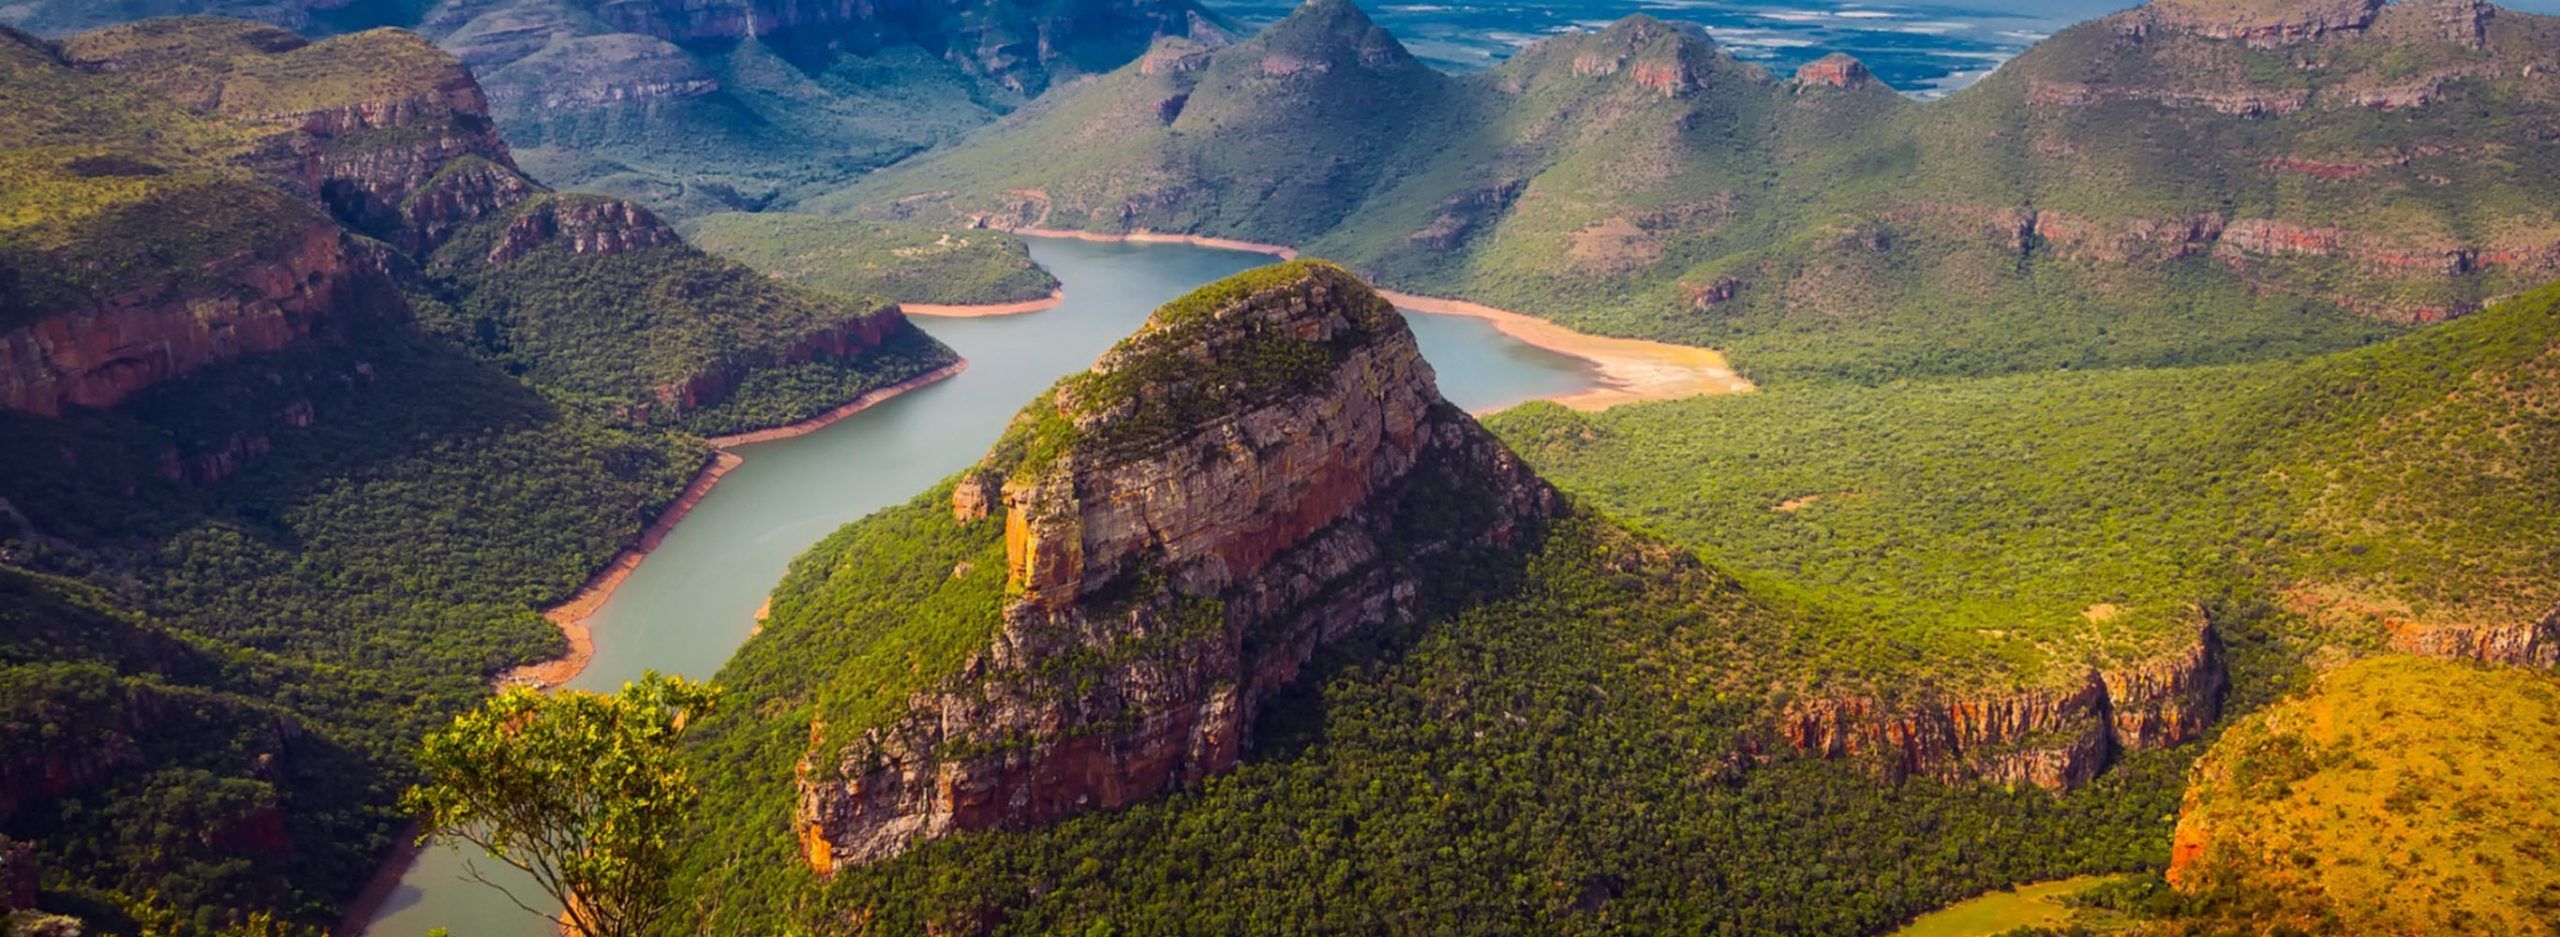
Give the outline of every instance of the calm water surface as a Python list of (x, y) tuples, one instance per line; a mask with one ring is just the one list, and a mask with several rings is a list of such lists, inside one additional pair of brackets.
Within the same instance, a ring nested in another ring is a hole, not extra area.
[[(649, 670), (710, 678), (749, 634), (754, 613), (795, 556), (845, 523), (902, 502), (977, 460), (1016, 411), (1060, 377), (1088, 367), (1097, 355), (1138, 327), (1155, 307), (1206, 283), (1271, 261), (1265, 255), (1177, 246), (1033, 240), (1032, 256), (1066, 283), (1066, 302), (1056, 309), (1021, 316), (917, 321), (971, 361), (958, 377), (906, 393), (815, 434), (738, 449), (745, 460), (698, 504), (592, 619), (598, 653), (573, 687), (608, 690)], [(1515, 342), (1479, 320), (1415, 314), (1409, 317), (1446, 396), (1471, 410), (1483, 411), (1590, 387), (1594, 377), (1581, 361)], [(547, 937), (553, 929), (488, 887), (466, 881), (462, 855), (440, 846), (427, 851), (367, 929), (374, 937), (414, 937), (441, 926), (457, 937)], [(475, 867), (528, 898), (538, 895), (525, 880), (497, 875), (505, 868), (481, 857)]]

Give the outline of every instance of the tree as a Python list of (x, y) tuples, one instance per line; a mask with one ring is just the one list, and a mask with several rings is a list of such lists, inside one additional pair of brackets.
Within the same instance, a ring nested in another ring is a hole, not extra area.
[[(565, 917), (569, 932), (591, 937), (631, 936), (666, 909), (675, 842), (697, 793), (675, 741), (684, 728), (715, 705), (718, 688), (650, 672), (613, 694), (510, 688), (424, 740), (419, 760), (423, 780), (404, 795), (403, 805), (422, 819), (423, 836), (457, 839), (529, 874)], [(532, 913), (544, 913), (474, 870), (472, 874)]]

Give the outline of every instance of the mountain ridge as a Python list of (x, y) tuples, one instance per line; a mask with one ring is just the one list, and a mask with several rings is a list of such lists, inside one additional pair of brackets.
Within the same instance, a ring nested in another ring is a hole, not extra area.
[[(2560, 33), (2551, 19), (2452, 0), (2421, 0), (2358, 12), (2355, 24), (2260, 48), (2146, 7), (2066, 29), (1949, 99), (1919, 103), (1886, 93), (1849, 60), (1825, 60), (1784, 81), (1649, 18), (1545, 40), (1492, 70), (1352, 103), (1280, 86), (1197, 79), (1221, 69), (1251, 69), (1254, 52), (1212, 52), (1185, 72), (1125, 70), (809, 205), (810, 210), (1015, 227), (1166, 231), (1285, 244), (1342, 260), (1389, 286), (1518, 308), (1590, 331), (1722, 347), (1756, 377), (1880, 381), (1906, 376), (2253, 361), (2354, 346), (2513, 295), (2554, 273), (2546, 161), (2526, 156), (2560, 107), (2527, 76), (2560, 67)], [(1291, 115), (1304, 107), (1381, 130), (1270, 147), (1189, 114)], [(1300, 177), (1334, 178), (1329, 203), (1265, 184)], [(1113, 140), (1078, 137), (1069, 128), (1108, 118), (1136, 131)], [(1347, 56), (1363, 38), (1314, 28), (1322, 6), (1293, 14)], [(2469, 138), (2474, 108), (2507, 115), (2493, 139)], [(1637, 69), (1636, 36), (1666, 44), (1661, 65)], [(2397, 145), (2391, 154), (2343, 152), (2357, 136)], [(1142, 116), (1180, 98), (1171, 123)], [(1007, 157), (1027, 150), (1068, 155), (1039, 162)]]

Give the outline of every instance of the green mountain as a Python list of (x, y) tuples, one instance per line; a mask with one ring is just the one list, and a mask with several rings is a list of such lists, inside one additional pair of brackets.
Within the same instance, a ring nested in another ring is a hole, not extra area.
[[(2408, 662), (2410, 654), (2526, 669), (2560, 665), (2560, 532), (2543, 478), (2560, 469), (2550, 370), (2560, 361), (2560, 289), (2548, 289), (2388, 343), (2299, 361), (1867, 386), (1831, 383), (1582, 414), (1539, 404), (1495, 416), (1496, 447), (1417, 388), (1368, 291), (1326, 265), (1259, 270), (1168, 306), (1098, 364), (1032, 404), (979, 467), (904, 506), (843, 529), (793, 565), (765, 629), (718, 676), (743, 702), (703, 726), (704, 809), (685, 892), (713, 896), (690, 927), (841, 933), (1134, 931), (1877, 932), (1933, 906), (2020, 881), (2170, 868), (2172, 805), (2220, 715), (2263, 713), (2213, 749), (2211, 772), (2370, 770), (2353, 738), (2297, 769), (2253, 755), (2333, 668), (2446, 668), (2546, 696), (2542, 675)], [(2299, 919), (2181, 871), (2180, 889), (2116, 890), (2114, 926), (2163, 935)], [(2248, 803), (2189, 801), (2233, 858), (2256, 855)], [(2430, 852), (2433, 916), (2492, 860)], [(2476, 732), (2530, 733), (2536, 716), (2484, 709)], [(2355, 796), (2291, 788), (2319, 809)], [(1551, 500), (1513, 451), (1568, 493)], [(2451, 813), (2443, 787), (2408, 796)], [(2464, 712), (2449, 696), (2427, 718)]]
[(80, 0), (38, 0), (0, 8), (0, 19), (43, 34), (60, 34), (152, 16), (197, 13), (261, 20), (315, 36), (383, 25), (413, 28), (460, 58), (488, 89), (493, 114), (529, 170), (555, 184), (627, 197), (678, 216), (784, 205), (978, 126), (1055, 86), (1128, 63), (1160, 35), (1223, 43), (1232, 25), (1188, 0), (1059, 0), (875, 5), (757, 1), (714, 3), (613, 0), (141, 0), (103, 4)]
[[(739, 702), (700, 727), (704, 802), (683, 892), (722, 896), (670, 930), (870, 932), (1263, 931), (1380, 932), (1454, 925), (1497, 931), (1873, 931), (1936, 904), (2012, 880), (2162, 866), (2180, 771), (2220, 702), (2224, 671), (2218, 642), (2188, 627), (2144, 626), (2159, 649), (2081, 643), (2094, 690), (1929, 696), (1903, 710), (1807, 675), (1836, 673), (1840, 648), (1902, 658), (1930, 650), (1737, 579), (1554, 490), (1437, 394), (1404, 325), (1370, 289), (1329, 264), (1295, 263), (1250, 272), (1163, 307), (1140, 332), (1030, 405), (979, 466), (907, 505), (844, 528), (793, 564), (763, 629), (717, 677)], [(1802, 701), (1837, 692), (1840, 734), (1901, 732), (1909, 748), (1849, 747), (1791, 756)], [(1878, 783), (1909, 772), (1950, 783)]]
[(906, 303), (958, 305), (1005, 304), (1043, 299), (1059, 288), (1058, 279), (1032, 261), (1022, 240), (1007, 233), (779, 212), (714, 214), (690, 220), (684, 227), (691, 241), (709, 252), (738, 261), (780, 281), (851, 299), (876, 297)]
[(2557, 274), (2548, 132), (2559, 118), (2539, 76), (2560, 64), (2560, 23), (2464, 0), (2257, 3), (2238, 13), (2196, 13), (2193, 4), (2152, 5), (2072, 27), (1947, 100), (1920, 104), (1889, 93), (1852, 60), (1829, 58), (1785, 80), (1728, 57), (1697, 29), (1635, 16), (1601, 31), (1549, 38), (1487, 73), (1455, 78), (1403, 67), (1405, 55), (1344, 0), (1317, 0), (1255, 39), (1215, 52), (1168, 42), (1137, 64), (1044, 101), (992, 128), (812, 204), (840, 213), (1112, 232), (1145, 229), (1285, 243), (1343, 261), (1390, 286), (1495, 303), (1593, 330), (1726, 348), (1760, 382), (2197, 364), (2269, 359), (2344, 348), (2473, 310)]
[(263, 910), (322, 925), (368, 875), (405, 820), (392, 810), (414, 740), (515, 666), (559, 655), (564, 638), (537, 610), (565, 599), (641, 534), (711, 456), (692, 435), (791, 423), (954, 359), (881, 303), (854, 303), (785, 286), (691, 248), (647, 209), (614, 199), (551, 192), (516, 169), (467, 70), (416, 35), (383, 29), (313, 43), (268, 25), (192, 17), (144, 22), (48, 42), (0, 29), (0, 306), (0, 645), (8, 733), (0, 746), (0, 833), (35, 847), (43, 909), (72, 914), (107, 932), (207, 933)]

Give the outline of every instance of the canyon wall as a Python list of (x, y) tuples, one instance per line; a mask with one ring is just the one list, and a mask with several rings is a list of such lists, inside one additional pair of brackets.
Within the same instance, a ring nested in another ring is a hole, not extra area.
[(2057, 790), (2075, 788), (2095, 778), (2120, 752), (2164, 748), (2197, 739), (2218, 715), (2226, 678), (2212, 626), (2200, 625), (2184, 648), (2129, 666), (2091, 669), (2045, 688), (2011, 693), (1960, 695), (1891, 705), (1863, 697), (1810, 699), (1786, 706), (1777, 729), (1787, 748), (1804, 755), (1865, 761), (1889, 778), (1926, 777), (1949, 782), (1980, 781)]
[[(1557, 495), (1468, 417), (1441, 399), (1408, 329), (1385, 301), (1337, 267), (1302, 263), (1205, 309), (1159, 311), (1146, 330), (1028, 411), (1016, 428), (1065, 447), (1054, 459), (1003, 464), (993, 456), (961, 483), (952, 505), (959, 522), (1004, 524), (1009, 585), (999, 634), (955, 676), (910, 700), (902, 717), (848, 736), (819, 724), (800, 767), (798, 821), (810, 863), (821, 872), (896, 855), (923, 841), (964, 830), (1033, 827), (1083, 810), (1119, 807), (1232, 768), (1248, 747), (1254, 713), (1288, 685), (1318, 648), (1359, 630), (1408, 621), (1431, 584), (1416, 576), (1414, 562), (1440, 553), (1526, 541), (1557, 508)], [(1276, 388), (1250, 378), (1276, 359), (1313, 365)], [(1455, 499), (1470, 506), (1454, 524), (1418, 506)]]

